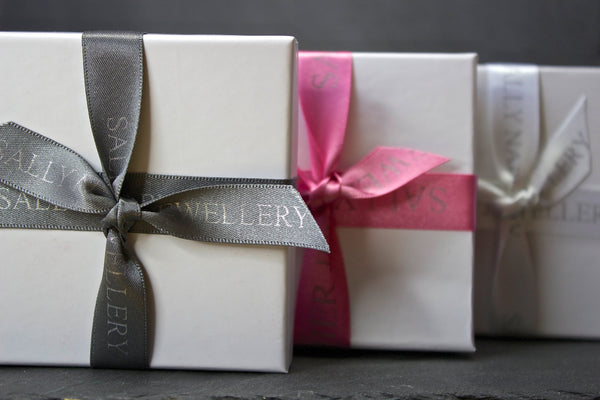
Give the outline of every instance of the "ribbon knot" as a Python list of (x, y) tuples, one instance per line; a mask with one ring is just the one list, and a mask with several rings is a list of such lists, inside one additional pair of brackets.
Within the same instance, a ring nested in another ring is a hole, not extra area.
[(125, 240), (128, 232), (136, 222), (142, 220), (142, 215), (141, 208), (138, 202), (132, 199), (120, 198), (114, 206), (101, 221), (102, 230), (107, 237), (110, 229), (115, 229), (120, 233), (123, 240)]
[(530, 185), (523, 189), (518, 191), (510, 195), (506, 194), (502, 196), (498, 196), (492, 201), (491, 205), (497, 212), (501, 218), (510, 218), (521, 214), (537, 206), (540, 201), (540, 195), (538, 190)]
[(308, 192), (308, 203), (311, 208), (316, 209), (334, 202), (342, 197), (342, 188), (343, 190), (342, 176), (337, 172), (333, 172), (331, 175), (321, 180), (312, 191)]

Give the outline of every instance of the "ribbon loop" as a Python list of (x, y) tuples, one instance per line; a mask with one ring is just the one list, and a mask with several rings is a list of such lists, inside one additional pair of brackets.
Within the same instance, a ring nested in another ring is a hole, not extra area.
[(539, 126), (539, 76), (538, 67), (534, 65), (493, 64), (486, 67), (485, 83), (487, 90), (481, 100), (485, 102), (481, 108), (485, 111), (487, 116), (483, 124), (488, 141), (489, 148), (486, 153), (494, 166), (493, 170), (502, 186), (509, 190), (516, 186), (521, 185), (528, 177), (535, 162), (540, 141)]
[(340, 157), (345, 135), (350, 98), (352, 75), (352, 53), (341, 52), (337, 53), (300, 52), (298, 69), (299, 77), (299, 98), (304, 116), (306, 117), (308, 138), (311, 149), (311, 173), (314, 180), (318, 181), (325, 178), (335, 170)]
[(315, 209), (331, 203), (340, 198), (341, 198), (343, 185), (342, 182), (342, 178), (340, 174), (335, 172), (329, 176), (321, 180), (309, 194), (308, 204)]
[(106, 183), (83, 158), (63, 145), (13, 122), (9, 122), (0, 126), (0, 182), (21, 192), (32, 195), (53, 205), (70, 210), (93, 214), (102, 214), (107, 212), (111, 209), (115, 202), (111, 189)]
[(538, 190), (531, 185), (510, 195), (504, 194), (492, 200), (491, 204), (497, 212), (498, 215), (502, 218), (510, 218), (520, 214), (538, 205), (540, 198)]
[(84, 32), (82, 39), (85, 85), (89, 116), (93, 134), (104, 172), (111, 183), (116, 198), (120, 193), (133, 150), (138, 127), (142, 96), (143, 72), (143, 41), (141, 33), (115, 32)]

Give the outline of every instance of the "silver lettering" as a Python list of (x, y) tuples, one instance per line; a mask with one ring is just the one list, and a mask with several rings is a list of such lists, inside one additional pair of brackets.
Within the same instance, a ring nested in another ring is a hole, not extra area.
[[(215, 211), (209, 210), (209, 206), (219, 207), (217, 203), (206, 203), (204, 204), (205, 212), (205, 222), (208, 223), (216, 224), (220, 223), (220, 219), (221, 220), (218, 216), (218, 215), (217, 211)], [(211, 215), (217, 216), (216, 220), (211, 220), (209, 219)]]
[(108, 327), (113, 326), (113, 327), (109, 329), (107, 334), (110, 335), (111, 333), (115, 333), (115, 332), (124, 337), (127, 333), (127, 324), (125, 323), (121, 323), (109, 320), (107, 323)]
[(111, 293), (125, 295), (126, 297), (127, 291), (128, 290), (124, 289), (119, 290), (111, 287), (107, 286), (106, 297), (108, 300), (112, 300), (111, 295)]
[(226, 204), (222, 204), (223, 212), (223, 224), (228, 225), (234, 224), (236, 222), (228, 221), (227, 222)]
[[(189, 202), (185, 202), (185, 206), (186, 210), (185, 212), (189, 215), (193, 217), (197, 217), (199, 212), (200, 204), (199, 202), (195, 202), (195, 209), (191, 206)], [(178, 207), (179, 209), (179, 203), (177, 203)]]
[[(79, 172), (75, 169), (72, 169), (70, 172), (66, 173), (66, 167), (63, 165), (61, 165), (61, 172), (62, 172), (60, 181), (59, 186), (62, 186), (64, 183), (67, 177), (74, 173), (75, 173)], [(85, 178), (85, 174), (84, 176), (80, 181), (76, 182), (78, 183), (84, 178)]]
[(4, 162), (7, 166), (9, 162), (12, 161), (17, 163), (17, 168), (22, 171), (22, 150), (20, 149), (11, 156)]
[(308, 212), (309, 211), (305, 211), (304, 214), (301, 214), (301, 213), (298, 206), (293, 206), (300, 220), (300, 224), (298, 228), (303, 228), (303, 221)]
[(111, 122), (115, 120), (116, 119), (111, 117), (107, 119), (107, 128), (111, 131), (115, 131), (119, 129), (121, 124), (123, 124), (123, 129), (127, 127), (127, 119), (124, 117), (120, 117), (116, 122), (116, 123), (111, 126)]
[(18, 197), (16, 201), (15, 202), (13, 209), (15, 210), (17, 209), (19, 204), (25, 204), (27, 209), (30, 210), (32, 209), (28, 196), (21, 192), (20, 192)]
[(46, 169), (42, 178), (42, 182), (43, 181), (47, 183), (53, 184), (54, 182), (47, 179), (48, 175), (49, 172), (51, 167), (54, 163), (53, 161), (49, 161)]
[[(118, 154), (119, 150), (128, 143), (128, 140), (119, 137), (114, 135), (109, 134), (108, 138), (113, 141), (112, 147), (109, 151), (108, 169), (110, 173), (118, 172), (120, 166), (117, 162), (122, 160), (126, 160), (127, 158), (125, 154), (120, 155)], [(125, 129), (129, 123), (125, 117), (119, 117), (114, 124), (115, 118), (107, 118), (107, 127), (111, 132), (115, 132), (121, 129)]]
[[(10, 208), (11, 207), (11, 203), (7, 196), (10, 192), (8, 188), (0, 188), (0, 201), (2, 201), (0, 204), (0, 210), (5, 210)], [(7, 195), (2, 194), (3, 192)]]
[(240, 224), (243, 225), (249, 226), (254, 225), (254, 221), (250, 222), (246, 222), (245, 219), (245, 212), (244, 214), (245, 208), (245, 204), (243, 204), (240, 206), (241, 212), (241, 219)]
[(107, 317), (110, 318), (126, 321), (127, 319), (127, 307), (116, 306), (111, 304), (107, 304)]
[(36, 178), (39, 177), (39, 174), (33, 174), (31, 171), (35, 163), (35, 161), (38, 156), (34, 153), (32, 153), (32, 157), (28, 167), (24, 172), (25, 173), (31, 176)]
[(116, 151), (127, 144), (129, 142), (126, 140), (113, 135), (108, 135), (108, 136), (112, 141), (113, 139), (113, 147), (111, 147), (110, 152), (111, 153), (115, 152)]
[[(35, 210), (43, 210), (45, 211), (50, 210), (51, 206), (51, 204), (45, 203), (40, 200), (41, 199), (36, 199), (36, 205)], [(47, 204), (47, 207), (44, 208), (42, 205), (43, 204)]]
[(263, 223), (263, 217), (269, 217), (272, 215), (270, 214), (264, 213), (262, 208), (265, 207), (271, 208), (272, 207), (271, 205), (257, 204), (257, 205), (259, 209), (258, 221), (258, 225), (263, 226), (270, 226), (272, 225), (272, 221), (271, 223)]
[[(276, 222), (275, 226), (280, 226), (280, 218), (284, 222), (287, 227), (292, 227), (292, 225), (288, 223), (288, 222), (285, 217), (289, 214), (289, 209), (285, 206), (281, 206), (277, 205), (276, 208)], [(280, 212), (280, 208), (282, 208), (285, 210), (285, 214), (281, 214)]]

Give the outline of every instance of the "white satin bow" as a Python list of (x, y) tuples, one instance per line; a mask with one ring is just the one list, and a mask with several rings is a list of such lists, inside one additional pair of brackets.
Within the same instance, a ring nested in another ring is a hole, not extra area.
[(579, 186), (591, 171), (591, 153), (586, 117), (586, 99), (582, 95), (556, 130), (542, 141), (540, 126), (539, 70), (536, 66), (522, 65), (489, 65), (480, 70), (479, 92), (481, 145), (477, 157), (477, 167), (483, 174), (479, 180), (479, 202), (495, 220), (497, 246), (494, 260), (490, 301), (490, 324), (493, 331), (500, 333), (525, 333), (534, 329), (537, 321), (537, 298), (535, 264), (532, 259), (528, 238), (528, 212), (541, 207), (549, 207), (559, 202)]

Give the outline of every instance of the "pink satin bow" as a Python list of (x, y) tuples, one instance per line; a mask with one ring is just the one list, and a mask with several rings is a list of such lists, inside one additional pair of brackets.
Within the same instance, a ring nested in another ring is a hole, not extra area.
[(301, 274), (296, 313), (295, 343), (302, 345), (320, 345), (346, 347), (350, 345), (350, 319), (349, 298), (343, 260), (336, 232), (338, 213), (333, 206), (340, 199), (353, 200), (379, 198), (395, 191), (426, 172), (447, 161), (445, 157), (404, 148), (377, 147), (357, 163), (344, 171), (338, 170), (338, 164), (343, 147), (349, 108), (352, 76), (352, 54), (348, 53), (301, 52), (299, 58), (299, 93), (302, 110), (306, 121), (312, 168), (308, 171), (298, 171), (300, 192), (307, 198), (308, 204), (330, 245), (331, 254), (309, 250), (305, 252)]

